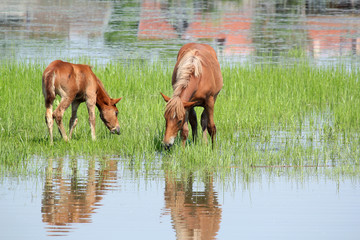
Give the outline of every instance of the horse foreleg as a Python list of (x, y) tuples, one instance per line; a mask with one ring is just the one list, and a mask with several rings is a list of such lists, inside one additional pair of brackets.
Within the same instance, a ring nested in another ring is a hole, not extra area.
[(213, 112), (214, 114), (214, 105), (215, 101), (214, 97), (210, 97), (206, 106), (207, 112), (208, 112), (208, 116), (207, 129), (210, 135), (212, 140), (212, 145), (214, 149), (214, 146), (216, 138), (216, 125), (215, 127)]
[(72, 104), (72, 115), (69, 122), (69, 139), (73, 138), (72, 137), (73, 132), (75, 127), (76, 127), (78, 120), (77, 115), (77, 111), (80, 104), (80, 102), (75, 102), (75, 100)]
[(54, 118), (58, 126), (59, 131), (61, 135), (65, 141), (68, 141), (68, 137), (67, 137), (65, 129), (63, 123), (63, 116), (65, 111), (70, 105), (72, 101), (72, 98), (67, 97), (61, 99), (60, 103), (56, 109), (53, 114), (53, 118)]
[(188, 124), (189, 123), (185, 122), (181, 130), (181, 134), (182, 146), (185, 147), (186, 141), (187, 140), (189, 131)]
[(194, 140), (194, 143), (197, 138), (197, 124), (198, 126), (196, 113), (194, 109), (195, 108), (191, 108), (189, 111), (189, 120), (192, 130), (193, 142)]
[(90, 124), (92, 140), (96, 140), (95, 129), (95, 109), (96, 97), (94, 101), (88, 99), (86, 103), (87, 105), (89, 116), (89, 124)]

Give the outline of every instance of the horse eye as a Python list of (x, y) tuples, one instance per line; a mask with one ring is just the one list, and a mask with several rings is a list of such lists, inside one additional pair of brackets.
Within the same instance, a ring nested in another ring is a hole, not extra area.
[(177, 124), (180, 125), (181, 125), (182, 121), (183, 120), (179, 120)]
[(115, 112), (116, 118), (118, 115), (118, 111)]

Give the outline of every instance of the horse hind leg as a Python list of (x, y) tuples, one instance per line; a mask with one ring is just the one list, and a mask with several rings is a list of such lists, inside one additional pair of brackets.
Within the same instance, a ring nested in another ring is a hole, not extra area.
[(71, 103), (73, 98), (66, 97), (61, 99), (60, 103), (56, 109), (53, 114), (53, 118), (54, 118), (58, 126), (58, 129), (61, 135), (65, 141), (68, 141), (68, 137), (67, 137), (65, 129), (63, 123), (63, 117), (65, 110), (69, 107)]
[(72, 105), (72, 115), (69, 122), (69, 139), (73, 138), (72, 137), (72, 135), (76, 125), (77, 125), (78, 120), (77, 115), (77, 111), (80, 104), (80, 102), (73, 102)]
[(48, 104), (46, 104), (46, 106), (45, 121), (47, 125), (49, 133), (50, 141), (51, 144), (53, 144), (53, 116), (52, 109), (53, 105), (52, 107), (52, 102)]
[(50, 140), (50, 144), (53, 144), (53, 103), (55, 99), (55, 91), (54, 84), (55, 74), (52, 74), (48, 73), (43, 76), (42, 81), (42, 88), (45, 101), (46, 112), (45, 113), (45, 121), (48, 129)]

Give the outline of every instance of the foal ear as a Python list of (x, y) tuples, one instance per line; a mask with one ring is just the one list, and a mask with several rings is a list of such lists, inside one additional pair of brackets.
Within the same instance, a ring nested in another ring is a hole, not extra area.
[(196, 103), (197, 102), (183, 102), (184, 108), (189, 108), (193, 107)]
[(117, 104), (122, 98), (121, 96), (121, 98), (113, 99), (111, 100), (112, 104), (113, 105)]
[(169, 97), (160, 92), (160, 93), (165, 101), (167, 102), (171, 99)]

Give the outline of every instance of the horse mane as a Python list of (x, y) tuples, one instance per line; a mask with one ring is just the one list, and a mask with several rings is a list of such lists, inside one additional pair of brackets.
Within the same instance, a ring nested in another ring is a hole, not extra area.
[(185, 110), (181, 98), (180, 100), (180, 95), (184, 89), (186, 89), (190, 81), (191, 75), (198, 77), (202, 74), (202, 61), (197, 50), (191, 50), (186, 53), (180, 60), (177, 66), (176, 80), (173, 86), (173, 90), (174, 90), (172, 98), (168, 102), (165, 109), (165, 115), (173, 118), (177, 115), (179, 119), (183, 118), (185, 114)]
[(197, 50), (192, 50), (185, 53), (185, 54), (180, 60), (177, 67), (177, 71), (175, 84), (173, 86), (174, 94), (173, 92), (173, 97), (179, 96), (183, 90), (187, 87), (190, 80), (192, 73), (195, 77), (199, 77), (202, 72), (202, 60), (199, 56), (199, 54)]
[[(100, 79), (93, 73), (93, 77), (95, 78), (98, 85), (98, 94), (97, 98), (101, 98), (102, 100), (102, 102), (107, 103), (105, 104), (110, 105), (110, 99), (111, 99), (104, 86)], [(101, 94), (101, 96), (98, 95)]]
[(168, 102), (165, 109), (165, 117), (168, 118), (170, 117), (172, 119), (176, 117), (176, 116), (180, 119), (182, 119), (185, 115), (185, 109), (183, 105), (182, 101), (179, 96), (177, 96), (172, 98), (168, 101)]

